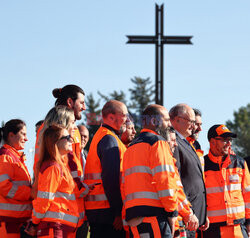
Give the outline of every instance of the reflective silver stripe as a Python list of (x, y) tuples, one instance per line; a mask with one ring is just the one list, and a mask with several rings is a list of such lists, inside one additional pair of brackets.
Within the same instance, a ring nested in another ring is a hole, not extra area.
[(124, 218), (122, 221), (123, 222), (123, 226), (128, 226), (128, 224)]
[(244, 191), (245, 193), (250, 192), (250, 186), (249, 186), (245, 188), (244, 187)]
[(83, 183), (83, 184), (85, 188), (85, 190), (81, 193), (79, 197), (81, 197), (79, 198), (83, 197), (89, 193), (89, 188), (87, 184)]
[(9, 174), (4, 174), (0, 176), (0, 182), (2, 182), (9, 179), (11, 178), (7, 175)]
[(73, 178), (77, 178), (78, 176), (78, 172), (76, 171), (71, 171), (71, 174)]
[(241, 189), (241, 184), (228, 184), (230, 185), (226, 185), (223, 187), (214, 187), (206, 188), (206, 190), (207, 194), (214, 193), (218, 193), (226, 191), (242, 190)]
[(245, 203), (245, 207), (246, 209), (250, 209), (250, 203)]
[(121, 183), (124, 184), (125, 182), (125, 177), (123, 175), (121, 178)]
[(136, 166), (132, 167), (128, 169), (125, 170), (124, 175), (126, 176), (130, 175), (134, 173), (147, 173), (152, 174), (151, 169), (147, 166)]
[(87, 179), (90, 180), (96, 180), (101, 179), (101, 173), (88, 173), (84, 175), (84, 179), (87, 180)]
[(159, 200), (158, 194), (154, 192), (148, 192), (144, 191), (146, 192), (135, 192), (127, 195), (125, 199), (125, 201), (130, 201), (130, 200), (143, 198), (144, 199), (152, 199)]
[(69, 194), (60, 192), (56, 192), (55, 195), (56, 198), (63, 198), (67, 200), (76, 200), (75, 195), (76, 194)]
[(180, 182), (182, 181), (177, 180), (176, 184), (181, 187), (183, 187), (182, 183)]
[(105, 194), (99, 194), (97, 195), (88, 195), (85, 197), (85, 201), (107, 201), (107, 198)]
[(53, 200), (55, 197), (58, 198), (63, 198), (67, 200), (74, 200), (76, 199), (74, 194), (70, 194), (59, 192), (54, 193), (48, 192), (46, 192), (38, 191), (37, 196), (38, 197), (40, 198)]
[(12, 183), (18, 186), (30, 186), (31, 184), (31, 182), (29, 181), (12, 181)]
[(79, 212), (79, 219), (83, 219), (85, 215), (85, 212), (81, 212), (80, 214)]
[(168, 189), (159, 191), (158, 192), (160, 198), (165, 197), (173, 196), (174, 194), (174, 189)]
[(230, 214), (234, 214), (242, 212), (244, 212), (245, 208), (245, 206), (241, 206), (237, 207), (230, 207), (226, 209), (218, 210), (213, 210), (215, 211), (208, 210), (208, 217), (224, 216), (225, 215)]
[(214, 193), (218, 193), (223, 192), (223, 188), (221, 187), (208, 187), (210, 188), (206, 188), (206, 192), (207, 194)]
[(174, 167), (171, 165), (160, 165), (158, 166), (157, 166), (154, 168), (152, 170), (153, 175), (157, 174), (155, 173), (164, 172), (175, 172)]
[(37, 197), (40, 198), (46, 199), (50, 199), (50, 200), (54, 199), (55, 195), (55, 193), (47, 192), (38, 191), (37, 193)]
[(179, 203), (178, 208), (179, 211), (183, 209), (184, 208), (183, 203)]
[(34, 210), (33, 211), (34, 216), (35, 216), (40, 219), (45, 218), (51, 218), (58, 219), (74, 223), (77, 223), (79, 218), (78, 217), (67, 214), (61, 212), (57, 212), (47, 211), (45, 214), (39, 213)]
[(9, 198), (13, 198), (14, 197), (16, 192), (18, 189), (18, 185), (14, 184), (15, 183), (12, 183), (12, 187), (8, 193), (6, 197)]
[(0, 208), (1, 210), (16, 211), (23, 211), (32, 210), (32, 204), (12, 204), (4, 203), (0, 203)]

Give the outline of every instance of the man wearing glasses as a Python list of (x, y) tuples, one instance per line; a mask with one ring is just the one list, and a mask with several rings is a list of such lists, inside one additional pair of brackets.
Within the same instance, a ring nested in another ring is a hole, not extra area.
[(208, 223), (206, 223), (206, 202), (205, 185), (204, 183), (202, 169), (199, 157), (194, 149), (186, 139), (188, 137), (192, 134), (195, 126), (195, 114), (192, 108), (186, 104), (178, 104), (170, 109), (169, 113), (172, 126), (173, 126), (176, 132), (176, 138), (178, 145), (175, 150), (174, 155), (176, 159), (176, 164), (178, 168), (185, 193), (188, 200), (191, 204), (194, 215), (190, 216), (189, 220), (184, 220), (187, 228), (187, 237), (195, 237), (195, 234), (198, 227), (202, 229), (206, 229), (208, 227)]
[[(208, 138), (210, 145), (210, 149), (208, 155), (205, 156), (205, 181), (207, 196), (207, 212), (210, 223), (210, 228), (204, 232), (203, 237), (219, 237), (223, 238), (244, 237), (249, 237), (250, 233), (250, 176), (245, 160), (230, 152), (232, 140), (237, 135), (233, 133), (224, 125), (213, 125), (208, 132)], [(244, 225), (245, 222), (246, 228)]]

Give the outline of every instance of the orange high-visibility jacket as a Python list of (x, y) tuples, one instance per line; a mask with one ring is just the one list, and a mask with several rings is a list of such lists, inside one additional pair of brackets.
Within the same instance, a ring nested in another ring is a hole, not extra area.
[(4, 144), (0, 151), (0, 221), (9, 221), (10, 216), (12, 221), (25, 221), (31, 217), (32, 207), (32, 203), (30, 199), (31, 191), (31, 179), (27, 168), (24, 162), (24, 154), (19, 152), (14, 148), (6, 144)]
[(147, 129), (143, 129), (138, 137), (134, 140), (125, 153), (123, 163), (125, 200), (126, 222), (134, 217), (155, 216), (168, 213), (176, 213), (178, 203), (177, 198), (177, 191), (176, 178), (173, 158), (171, 154), (169, 146), (166, 140), (153, 131)]
[(210, 223), (216, 223), (219, 225), (232, 225), (242, 223), (244, 219), (250, 219), (250, 177), (248, 169), (245, 161), (241, 158), (234, 155), (228, 155), (226, 159), (222, 162), (222, 157), (214, 157), (209, 150), (209, 154), (205, 156), (205, 180), (207, 199), (207, 213)]
[[(67, 225), (71, 227), (76, 227), (79, 221), (79, 216), (78, 207), (76, 199), (76, 196), (82, 196), (75, 193), (74, 189), (75, 187), (72, 176), (65, 174), (63, 174), (62, 169), (56, 162), (44, 162), (42, 166), (39, 174), (38, 183), (38, 191), (36, 199), (33, 202), (33, 207), (32, 222), (39, 225), (40, 221), (47, 222), (58, 222), (62, 224)], [(80, 194), (85, 191), (85, 187), (82, 191), (79, 191)], [(65, 165), (66, 169), (68, 169), (66, 163)]]
[[(97, 148), (98, 144), (104, 136), (109, 135), (113, 136), (117, 140), (120, 157), (120, 174), (121, 172), (124, 152), (127, 150), (125, 146), (113, 131), (103, 126), (98, 129), (98, 130), (94, 136), (91, 143), (89, 152), (87, 158), (85, 167), (84, 182), (87, 184), (98, 183), (102, 184), (95, 186), (95, 188), (89, 192), (85, 199), (85, 210), (99, 209), (103, 209), (110, 208), (110, 205), (107, 196), (106, 196), (102, 182), (102, 176), (101, 178), (102, 168), (101, 163), (97, 153)], [(121, 177), (120, 180), (121, 183)]]
[[(78, 167), (73, 170), (71, 170), (71, 174), (74, 179), (78, 177), (79, 177), (81, 181), (83, 177), (83, 166), (82, 162), (80, 144), (81, 146), (81, 139), (80, 134), (78, 128), (75, 131), (73, 139), (75, 143), (72, 143), (73, 152), (74, 156), (73, 159), (77, 166)], [(44, 122), (40, 127), (37, 133), (35, 148), (34, 164), (33, 169), (35, 175), (36, 166), (39, 159), (40, 150), (42, 138), (42, 135), (44, 131)], [(79, 227), (83, 222), (84, 216), (85, 215), (84, 202), (83, 197), (76, 197), (79, 209), (80, 217), (81, 218), (79, 224), (78, 222)]]
[(205, 151), (201, 150), (201, 147), (198, 141), (197, 141), (191, 137), (188, 137), (186, 138), (188, 142), (189, 142), (192, 147), (196, 152), (200, 160), (202, 168), (203, 174), (203, 178), (204, 176), (204, 152)]

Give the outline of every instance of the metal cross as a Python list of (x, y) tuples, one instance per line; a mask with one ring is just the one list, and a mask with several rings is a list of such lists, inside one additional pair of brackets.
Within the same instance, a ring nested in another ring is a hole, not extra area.
[(163, 66), (164, 44), (191, 44), (193, 43), (189, 40), (193, 37), (191, 36), (164, 36), (163, 30), (164, 30), (163, 8), (163, 4), (159, 7), (160, 6), (156, 4), (156, 8), (155, 15), (156, 15), (155, 22), (155, 35), (153, 36), (127, 36), (128, 38), (128, 44), (155, 44), (155, 58), (156, 62), (155, 67), (155, 103), (158, 104), (163, 105)]

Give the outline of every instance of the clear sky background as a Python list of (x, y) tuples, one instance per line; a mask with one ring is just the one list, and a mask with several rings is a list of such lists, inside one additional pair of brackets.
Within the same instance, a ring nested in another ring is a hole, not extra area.
[(63, 86), (67, 84), (76, 84), (83, 88), (87, 95), (92, 92), (98, 98), (97, 91), (107, 94), (115, 90), (128, 92), (128, 88), (132, 86), (130, 79), (136, 76), (145, 78), (150, 77), (154, 83), (155, 67), (155, 49), (153, 45), (138, 45), (126, 44), (126, 35), (153, 35), (155, 31), (155, 3), (164, 3), (164, 35), (193, 35), (193, 45), (166, 45), (164, 49), (165, 53), (164, 62), (164, 105), (168, 110), (177, 103), (184, 102), (201, 110), (203, 114), (203, 130), (200, 135), (200, 142), (206, 154), (208, 150), (207, 130), (213, 125), (233, 118), (234, 111), (250, 102), (250, 26), (250, 1), (216, 0), (205, 1), (195, 0), (184, 1), (172, 0), (159, 1), (143, 0), (94, 0), (90, 1), (82, 0), (0, 0), (0, 99), (1, 103), (0, 116), (0, 121), (7, 121), (14, 118), (23, 119), (27, 124), (29, 142), (26, 143), (27, 164), (31, 172), (33, 161), (33, 154), (30, 149), (34, 147), (35, 139), (35, 123), (44, 117), (55, 101), (51, 93), (54, 88)]

